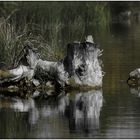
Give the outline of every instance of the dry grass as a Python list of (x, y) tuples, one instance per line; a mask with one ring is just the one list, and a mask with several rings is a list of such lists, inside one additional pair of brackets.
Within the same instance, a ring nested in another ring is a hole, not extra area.
[[(36, 35), (34, 35), (30, 29), (30, 27), (31, 25), (26, 24), (23, 29), (19, 29), (17, 30), (16, 26), (13, 22), (13, 24), (10, 23), (5, 19), (4, 18), (0, 20), (0, 61), (1, 65), (2, 63), (6, 65), (4, 66), (9, 69), (12, 67), (14, 67), (16, 63), (15, 60), (18, 60), (18, 55), (23, 48), (25, 43), (27, 41), (32, 43), (35, 48), (38, 48), (39, 53), (40, 53), (42, 58), (44, 59), (51, 60), (55, 60), (55, 61), (60, 59), (63, 58), (63, 51), (60, 51), (63, 49), (58, 49), (56, 36), (55, 38), (54, 36), (51, 44), (50, 46), (40, 34)], [(56, 32), (57, 28), (54, 32)]]

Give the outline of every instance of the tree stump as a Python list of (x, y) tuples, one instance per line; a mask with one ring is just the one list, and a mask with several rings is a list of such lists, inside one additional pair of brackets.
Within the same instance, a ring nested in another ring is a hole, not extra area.
[(74, 81), (74, 83), (81, 85), (94, 86), (102, 86), (102, 81), (103, 75), (101, 65), (99, 58), (102, 52), (93, 41), (92, 36), (88, 36), (85, 42), (81, 43), (74, 43), (68, 44), (67, 49), (67, 55), (64, 60), (64, 66), (66, 71), (68, 72), (69, 76), (69, 77), (73, 77)]

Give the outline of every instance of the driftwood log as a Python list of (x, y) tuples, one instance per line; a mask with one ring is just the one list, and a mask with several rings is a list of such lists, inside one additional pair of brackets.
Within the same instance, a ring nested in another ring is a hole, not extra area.
[(14, 68), (10, 70), (0, 70), (0, 83), (1, 87), (5, 86), (16, 85), (17, 87), (20, 85), (31, 88), (32, 87), (38, 87), (43, 85), (43, 84), (52, 86), (53, 85), (58, 88), (62, 88), (73, 85), (93, 87), (102, 87), (102, 81), (103, 75), (101, 65), (101, 61), (100, 63), (99, 57), (102, 53), (102, 52), (93, 41), (92, 36), (88, 36), (85, 42), (81, 43), (76, 43), (78, 42), (72, 43), (67, 45), (67, 53), (66, 57), (62, 60), (57, 62), (47, 61), (42, 60), (37, 52), (37, 50), (29, 43), (27, 43), (19, 55), (17, 60), (15, 61)]
[(131, 72), (130, 71), (129, 77), (127, 81), (128, 85), (131, 86), (140, 86), (140, 68), (138, 68), (136, 69)]

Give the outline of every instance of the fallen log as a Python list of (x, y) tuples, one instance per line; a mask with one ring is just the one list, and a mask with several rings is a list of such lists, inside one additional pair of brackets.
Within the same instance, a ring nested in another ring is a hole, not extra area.
[(64, 85), (68, 83), (68, 73), (64, 70), (64, 66), (62, 62), (56, 62), (44, 61), (40, 59), (37, 64), (35, 70), (34, 68), (35, 73), (34, 77), (40, 81), (43, 82), (45, 81), (46, 84), (48, 81), (52, 81), (55, 85), (57, 84), (62, 87), (66, 86)]
[(131, 72), (130, 71), (129, 77), (127, 81), (128, 85), (133, 87), (134, 86), (140, 86), (140, 69), (138, 68), (136, 69)]
[(29, 87), (28, 89), (35, 87), (35, 88), (44, 85), (48, 86), (47, 85), (48, 82), (52, 84), (50, 86), (54, 85), (57, 88), (63, 88), (77, 85), (77, 87), (83, 86), (83, 85), (88, 87), (102, 87), (102, 82), (103, 74), (100, 61), (98, 57), (102, 55), (102, 52), (93, 41), (93, 40), (92, 36), (88, 36), (85, 42), (81, 43), (72, 43), (67, 45), (67, 53), (66, 57), (62, 60), (57, 62), (47, 61), (42, 60), (37, 52), (37, 50), (29, 43), (27, 43), (15, 61), (14, 68), (10, 70), (0, 70), (0, 83), (1, 87), (13, 85), (20, 86), (20, 91), (22, 87), (26, 89), (26, 86)]

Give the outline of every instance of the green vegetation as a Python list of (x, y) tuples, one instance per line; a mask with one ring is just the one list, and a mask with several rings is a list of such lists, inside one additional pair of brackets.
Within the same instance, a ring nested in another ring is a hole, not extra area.
[(36, 47), (37, 47), (43, 59), (52, 60), (56, 61), (61, 59), (64, 57), (66, 44), (75, 40), (80, 41), (84, 39), (87, 34), (93, 34), (93, 36), (95, 32), (100, 32), (103, 30), (108, 30), (112, 16), (112, 13), (117, 11), (115, 7), (118, 9), (120, 7), (124, 9), (128, 9), (133, 2), (127, 3), (129, 2), (120, 4), (120, 2), (117, 3), (118, 7), (117, 7), (115, 3), (111, 2), (0, 2), (0, 68), (3, 65), (8, 68), (13, 67), (15, 58), (16, 58), (19, 52), (23, 47), (25, 41), (29, 41)]

